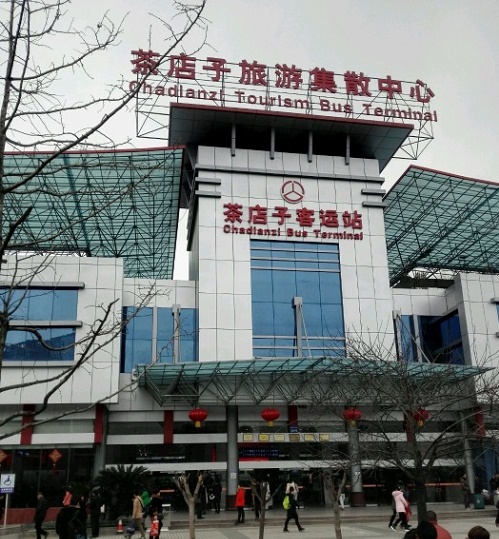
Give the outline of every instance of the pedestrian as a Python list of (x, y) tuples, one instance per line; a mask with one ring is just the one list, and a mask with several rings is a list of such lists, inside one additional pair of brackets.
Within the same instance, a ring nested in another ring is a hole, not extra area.
[(395, 520), (397, 516), (397, 512), (395, 504), (395, 499), (392, 495), (392, 502), (391, 504), (392, 514), (390, 518), (388, 527), (393, 530), (395, 530), (395, 528), (393, 525)]
[(196, 509), (197, 515), (197, 519), (202, 519), (205, 517), (202, 515), (206, 513), (206, 504), (207, 506), (206, 500), (207, 492), (206, 487), (203, 480), (199, 487), (197, 499)]
[(86, 494), (82, 494), (80, 497), (78, 504), (79, 509), (78, 512), (78, 517), (83, 526), (85, 530), (85, 535), (86, 537), (87, 515), (87, 509), (88, 499)]
[(452, 539), (451, 534), (444, 528), (438, 524), (437, 520), (437, 516), (435, 512), (430, 510), (431, 511), (427, 511), (427, 519), (435, 528), (437, 532), (437, 539)]
[(55, 523), (56, 532), (60, 539), (84, 539), (86, 536), (86, 532), (82, 522), (79, 519), (80, 508), (79, 506), (80, 498), (76, 495), (72, 495), (68, 504), (63, 506), (60, 510), (56, 518), (56, 525)]
[(395, 521), (391, 524), (389, 524), (389, 528), (395, 531), (398, 524), (400, 523), (403, 529), (407, 530), (411, 529), (407, 522), (406, 511), (408, 509), (409, 505), (407, 501), (404, 496), (401, 485), (398, 485), (392, 493), (392, 497), (394, 501), (396, 513), (398, 513), (398, 516)]
[[(344, 510), (345, 506), (345, 496), (344, 487), (341, 486), (342, 481), (338, 477), (334, 477), (334, 489), (337, 494), (338, 492), (338, 503), (341, 510)], [(340, 489), (341, 487), (341, 491), (340, 493)]]
[(469, 484), (468, 479), (466, 474), (463, 474), (460, 480), (461, 489), (463, 494), (464, 507), (469, 510), (470, 509), (471, 497), (471, 490)]
[(261, 481), (255, 480), (252, 487), (252, 492), (253, 506), (256, 520), (260, 519), (261, 509), (261, 496), (262, 492), (261, 487)]
[(418, 525), (415, 530), (417, 539), (437, 539), (437, 531), (433, 524), (427, 521), (423, 520)]
[(156, 518), (158, 522), (157, 526), (158, 528), (158, 537), (161, 533), (161, 530), (163, 526), (163, 517), (164, 519), (163, 510), (163, 506), (161, 497), (159, 489), (155, 489), (152, 494), (150, 500), (149, 507), (151, 522)]
[(140, 496), (143, 504), (143, 507), (146, 509), (150, 503), (151, 497), (150, 493), (148, 489), (144, 489)]
[(92, 490), (89, 501), (89, 507), (92, 539), (99, 537), (100, 530), (100, 526), (101, 506), (103, 505), (103, 501), (99, 494), (98, 490)]
[(40, 491), (37, 496), (37, 503), (35, 511), (34, 519), (34, 523), (36, 532), (36, 539), (41, 539), (41, 536), (48, 537), (48, 532), (42, 528), (42, 525), (47, 513), (48, 507), (48, 503), (44, 496), (42, 492)]
[(217, 474), (214, 481), (213, 486), (213, 497), (214, 495), (213, 502), (216, 515), (220, 513), (221, 504), (222, 486), (220, 476)]
[(476, 526), (472, 528), (471, 528), (468, 533), (467, 535), (467, 539), (490, 539), (490, 534), (486, 529), (481, 526)]
[(132, 519), (134, 523), (135, 529), (139, 530), (142, 539), (145, 539), (145, 531), (143, 525), (143, 517), (144, 509), (142, 500), (139, 495), (138, 491), (134, 491), (133, 496)]
[(159, 537), (160, 533), (160, 521), (158, 518), (157, 514), (155, 514), (152, 519), (150, 527), (149, 535), (149, 539), (156, 539)]
[(495, 522), (496, 527), (499, 527), (499, 498), (498, 501), (496, 503), (496, 507), (497, 511), (496, 515)]
[(263, 486), (265, 490), (265, 508), (266, 510), (274, 508), (273, 507), (273, 499), (271, 491), (271, 487), (268, 481), (263, 481)]
[(289, 494), (291, 489), (293, 489), (293, 494), (296, 502), (298, 502), (298, 498), (299, 490), (298, 486), (295, 481), (290, 478), (287, 483), (286, 485), (285, 494)]
[(286, 495), (283, 502), (283, 506), (287, 512), (286, 520), (285, 522), (283, 531), (288, 533), (288, 525), (291, 519), (294, 519), (297, 527), (300, 532), (305, 529), (300, 525), (298, 517), (297, 508), (297, 502), (295, 496), (294, 488), (290, 485), (289, 491)]
[(150, 514), (151, 514), (149, 505), (150, 503), (151, 498), (150, 493), (148, 489), (144, 489), (140, 495), (142, 502), (142, 503), (144, 510), (144, 523), (146, 527), (147, 525), (147, 519)]
[(237, 511), (237, 520), (235, 524), (237, 525), (245, 522), (245, 514), (244, 510), (245, 506), (245, 489), (239, 484), (236, 492), (236, 496), (235, 503)]

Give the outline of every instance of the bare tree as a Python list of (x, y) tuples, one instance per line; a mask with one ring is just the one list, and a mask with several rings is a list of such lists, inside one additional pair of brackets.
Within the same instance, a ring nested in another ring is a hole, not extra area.
[(259, 508), (258, 516), (259, 524), (259, 539), (264, 539), (265, 527), (266, 505), (268, 498), (270, 495), (269, 489), (269, 485), (267, 481), (257, 481), (256, 479), (252, 479), (251, 484), (251, 489), (255, 507)]
[[(176, 476), (175, 481), (177, 487), (182, 494), (185, 501), (188, 507), (189, 515), (189, 539), (195, 539), (195, 528), (196, 506), (200, 489), (203, 483), (204, 477), (204, 472), (191, 472), (191, 474), (186, 472)], [(195, 473), (195, 477), (190, 475)]]
[[(70, 0), (3, 0), (0, 4), (0, 45), (2, 96), (0, 110), (0, 366), (1, 393), (11, 392), (24, 388), (46, 386), (50, 388), (37, 410), (17, 410), (0, 418), (1, 440), (23, 429), (19, 419), (29, 417), (29, 427), (90, 408), (104, 399), (57, 413), (50, 419), (41, 419), (42, 414), (64, 386), (79, 372), (92, 367), (92, 359), (120, 335), (130, 318), (123, 319), (115, 299), (96, 306), (99, 313), (82, 338), (68, 345), (50, 341), (36, 324), (21, 323), (23, 306), (34, 284), (39, 283), (51, 272), (55, 255), (96, 256), (82, 247), (81, 238), (92, 225), (105, 242), (105, 220), (115, 218), (124, 200), (133, 207), (145, 191), (152, 197), (158, 187), (157, 178), (174, 166), (169, 151), (146, 164), (122, 158), (115, 151), (117, 143), (104, 132), (110, 122), (124, 117), (151, 74), (139, 72), (133, 90), (116, 76), (99, 94), (94, 93), (91, 76), (92, 64), (99, 57), (104, 63), (111, 48), (119, 44), (125, 21), (115, 21), (107, 11), (91, 26), (78, 27), (78, 21), (72, 18)], [(20, 331), (27, 333), (44, 348), (53, 352), (75, 351), (75, 359), (71, 366), (59, 369), (54, 376), (39, 374), (5, 385), (2, 375), (8, 334)], [(206, 41), (207, 24), (202, 15), (206, 0), (188, 4), (173, 0), (176, 15), (170, 21), (154, 17), (161, 27), (159, 38), (166, 48), (154, 61), (159, 68), (192, 32), (199, 47)], [(88, 150), (93, 150), (105, 157), (104, 167), (115, 172), (115, 181), (93, 182), (103, 162)], [(138, 299), (138, 308), (146, 305), (158, 290), (149, 289)], [(78, 170), (87, 181), (73, 181)], [(113, 254), (118, 258), (121, 253), (117, 248)], [(117, 392), (111, 392), (106, 398), (113, 398)]]
[(344, 459), (341, 464), (333, 464), (333, 466), (321, 469), (325, 487), (332, 501), (333, 508), (335, 535), (336, 539), (342, 539), (340, 508), (340, 498), (344, 493), (348, 475), (348, 470), (345, 468)]
[(341, 369), (341, 383), (331, 388), (317, 389), (321, 401), (310, 403), (326, 412), (338, 415), (344, 406), (353, 405), (362, 411), (361, 429), (357, 429), (358, 443), (356, 450), (364, 467), (397, 468), (416, 491), (418, 518), (423, 519), (427, 508), (427, 483), (433, 470), (441, 462), (457, 470), (464, 467), (472, 468), (472, 458), (471, 445), (484, 437), (483, 414), (494, 415), (497, 407), (496, 401), (499, 387), (497, 370), (491, 367), (491, 357), (487, 358), (478, 366), (407, 362), (404, 357), (393, 355), (381, 345), (350, 339), (347, 358)]

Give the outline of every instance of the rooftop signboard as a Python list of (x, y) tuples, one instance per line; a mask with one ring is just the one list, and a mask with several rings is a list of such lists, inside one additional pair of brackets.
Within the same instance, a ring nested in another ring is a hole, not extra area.
[(433, 124), (438, 122), (438, 114), (434, 106), (435, 93), (429, 85), (419, 78), (411, 82), (398, 79), (390, 75), (375, 77), (361, 70), (338, 71), (332, 66), (303, 67), (282, 62), (270, 64), (244, 59), (236, 63), (228, 62), (225, 58), (215, 57), (198, 58), (182, 54), (163, 57), (159, 52), (149, 49), (138, 48), (131, 51), (129, 90), (137, 90), (138, 136), (166, 138), (165, 120), (170, 102), (187, 104), (279, 113), (291, 113), (301, 115), (372, 121), (383, 123), (407, 123), (415, 125), (414, 130), (419, 142), (433, 139)]

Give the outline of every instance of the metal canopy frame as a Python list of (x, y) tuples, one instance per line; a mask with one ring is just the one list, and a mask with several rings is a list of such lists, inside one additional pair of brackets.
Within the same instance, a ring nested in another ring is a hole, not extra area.
[[(400, 363), (394, 362), (366, 361), (362, 362), (345, 358), (322, 358), (281, 358), (229, 361), (172, 364), (158, 363), (137, 366), (138, 376), (138, 385), (146, 389), (161, 407), (172, 408), (176, 403), (195, 406), (201, 404), (207, 405), (211, 404), (258, 405), (273, 403), (298, 404), (312, 402), (326, 402), (347, 379), (362, 372), (371, 376), (391, 376), (398, 381), (400, 374)], [(447, 383), (460, 382), (481, 373), (483, 369), (465, 366), (414, 363), (405, 365), (408, 373), (416, 383), (419, 378), (428, 379), (429, 375), (445, 374)]]
[(393, 286), (415, 269), (424, 268), (432, 272), (436, 270), (467, 271), (498, 274), (499, 267), (499, 184), (449, 174), (417, 166), (410, 166), (384, 198), (386, 205), (384, 212), (390, 279)]
[(75, 253), (82, 256), (118, 257), (124, 259), (125, 277), (172, 278), (180, 196), (180, 179), (183, 156), (183, 148), (157, 148), (159, 149), (70, 152), (55, 156), (44, 153), (10, 153), (5, 155), (3, 183), (5, 189), (41, 169), (24, 187), (19, 187), (6, 195), (3, 225), (5, 229), (28, 209), (32, 209), (28, 219), (17, 231), (11, 242), (22, 251), (57, 252)]

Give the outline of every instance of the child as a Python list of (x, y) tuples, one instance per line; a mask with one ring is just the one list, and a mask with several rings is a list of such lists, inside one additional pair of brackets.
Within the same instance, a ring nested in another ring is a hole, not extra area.
[(157, 514), (155, 514), (151, 523), (150, 527), (149, 538), (152, 539), (157, 539), (159, 536), (159, 522)]

